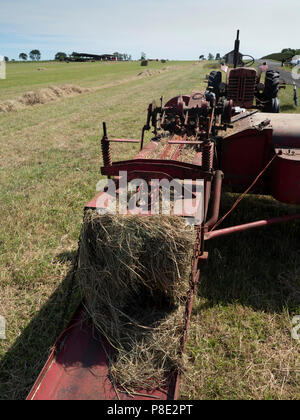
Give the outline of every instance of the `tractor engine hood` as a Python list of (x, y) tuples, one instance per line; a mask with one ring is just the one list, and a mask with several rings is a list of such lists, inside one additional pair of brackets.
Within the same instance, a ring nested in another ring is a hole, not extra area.
[(272, 145), (276, 148), (300, 148), (300, 114), (287, 114), (257, 113), (251, 117), (253, 126), (257, 126), (266, 120), (271, 120), (269, 128), (273, 128)]
[(225, 139), (229, 139), (233, 137), (240, 136), (249, 130), (253, 130), (257, 133), (266, 130), (272, 130), (272, 144), (274, 148), (300, 148), (300, 114), (285, 114), (263, 113), (258, 113), (247, 116), (245, 112), (245, 117), (240, 120), (238, 115), (236, 122), (234, 117), (233, 119), (233, 127), (228, 129), (222, 136)]

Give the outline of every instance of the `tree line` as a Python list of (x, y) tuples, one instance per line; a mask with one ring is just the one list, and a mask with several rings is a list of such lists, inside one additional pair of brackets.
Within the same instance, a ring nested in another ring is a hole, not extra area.
[[(221, 60), (221, 56), (220, 53), (217, 53), (215, 57), (212, 53), (209, 53), (207, 57), (207, 60)], [(205, 55), (200, 55), (199, 58), (199, 60), (204, 60), (206, 59)]]
[(41, 52), (39, 50), (35, 49), (31, 51), (30, 52), (28, 56), (25, 52), (19, 54), (19, 59), (25, 61), (29, 60), (28, 59), (28, 57), (33, 61), (39, 61), (41, 58)]
[[(28, 56), (32, 61), (39, 61), (41, 58), (41, 54), (39, 50), (36, 49), (29, 52), (31, 53), (28, 54), (24, 53), (24, 52), (19, 54), (19, 59), (23, 61), (27, 61), (28, 60)], [(4, 55), (4, 59), (7, 63), (9, 61), (9, 57), (5, 56)], [(11, 61), (15, 61), (13, 58)]]
[[(24, 52), (19, 54), (19, 59), (23, 61), (27, 61), (29, 57), (31, 61), (39, 61), (41, 58), (41, 53), (38, 49), (34, 49), (28, 54), (24, 53)], [(56, 52), (54, 59), (58, 61), (64, 61), (79, 54), (75, 52), (69, 55), (64, 52)], [(112, 55), (119, 61), (128, 61), (132, 60), (132, 55), (125, 53), (114, 52)], [(209, 53), (207, 59), (210, 60), (221, 60), (221, 56), (218, 52), (215, 57), (212, 53)], [(141, 60), (146, 59), (146, 55), (143, 51), (141, 54)], [(204, 60), (207, 58), (203, 55), (199, 55), (199, 60)], [(9, 57), (4, 57), (5, 61), (9, 61)], [(291, 49), (287, 49), (282, 52), (291, 51)]]
[[(35, 49), (28, 54), (23, 52), (19, 54), (19, 59), (23, 61), (27, 61), (29, 59), (32, 61), (39, 61), (41, 58), (41, 53), (39, 50)], [(77, 55), (76, 51), (69, 55), (64, 52), (57, 52), (55, 55), (54, 59), (58, 61), (63, 61), (69, 58), (72, 58)], [(116, 57), (118, 61), (128, 61), (132, 60), (132, 56), (130, 54), (124, 53), (114, 52), (112, 55)], [(5, 61), (9, 61), (9, 57), (4, 56)]]
[(279, 53), (271, 53), (261, 58), (264, 59), (268, 59), (277, 61), (281, 61), (282, 63), (287, 62), (289, 62), (294, 56), (299, 55), (300, 55), (300, 49), (285, 48)]

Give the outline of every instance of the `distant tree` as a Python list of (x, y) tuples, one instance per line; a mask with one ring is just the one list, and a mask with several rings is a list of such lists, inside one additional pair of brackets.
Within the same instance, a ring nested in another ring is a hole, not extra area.
[(199, 58), (199, 60), (203, 60), (204, 59), (204, 55), (200, 55)]
[(125, 53), (114, 52), (113, 55), (118, 61), (127, 61), (129, 60), (131, 56)]
[(208, 58), (208, 60), (213, 60), (214, 58), (213, 54), (211, 53), (209, 53)]
[(141, 60), (145, 60), (146, 58), (146, 53), (142, 52), (141, 53)]
[(55, 56), (55, 60), (63, 61), (64, 60), (67, 58), (67, 54), (63, 52), (57, 52)]
[(29, 54), (30, 59), (33, 61), (39, 61), (41, 58), (41, 54), (39, 50), (35, 49), (36, 50), (32, 50)]
[(6, 56), (4, 56), (5, 63), (6, 62), (10, 61), (8, 60), (10, 59)]
[(290, 48), (286, 48), (282, 50), (281, 53), (290, 53), (294, 54), (296, 50)]
[(221, 58), (220, 53), (217, 53), (215, 59), (216, 60), (221, 60)]
[(25, 53), (20, 53), (19, 55), (19, 59), (25, 61), (28, 59), (28, 55)]
[(125, 55), (127, 54), (123, 54), (118, 52), (114, 52), (113, 55), (118, 61), (122, 61), (125, 60)]

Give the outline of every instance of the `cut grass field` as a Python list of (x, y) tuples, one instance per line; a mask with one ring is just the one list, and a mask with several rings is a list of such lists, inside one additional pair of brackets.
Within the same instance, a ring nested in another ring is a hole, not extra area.
[[(105, 119), (111, 136), (138, 138), (145, 120), (147, 106), (154, 98), (158, 101), (162, 94), (166, 98), (204, 88), (204, 77), (210, 70), (206, 65), (189, 62), (169, 62), (165, 64), (151, 62), (148, 69), (157, 70), (168, 69), (149, 77), (137, 76), (144, 69), (137, 63), (13, 63), (7, 66), (7, 80), (0, 80), (0, 101), (11, 100), (31, 90), (69, 83), (92, 90), (86, 93), (9, 113), (0, 113), (1, 150), (0, 155), (0, 204), (2, 219), (0, 230), (0, 313), (7, 321), (7, 340), (0, 340), (0, 399), (21, 399), (25, 398), (44, 363), (57, 336), (64, 307), (82, 219), (84, 205), (93, 197), (100, 177), (101, 154), (100, 150), (101, 124)], [(291, 338), (292, 317), (300, 312), (300, 223), (291, 223), (213, 241), (208, 244), (209, 263), (202, 271), (198, 297), (195, 303), (186, 355), (187, 370), (181, 381), (181, 398), (200, 399), (300, 399), (300, 343)], [(289, 207), (278, 203), (270, 197), (256, 197), (248, 196), (226, 222), (224, 226), (293, 211)], [(136, 155), (137, 145), (113, 145), (113, 159), (120, 160)], [(280, 93), (284, 112), (298, 112), (292, 101), (292, 87)], [(222, 214), (230, 208), (236, 196), (227, 192), (222, 201)], [(75, 290), (69, 311), (69, 316), (78, 304), (79, 297)], [(39, 66), (47, 70), (37, 71)]]

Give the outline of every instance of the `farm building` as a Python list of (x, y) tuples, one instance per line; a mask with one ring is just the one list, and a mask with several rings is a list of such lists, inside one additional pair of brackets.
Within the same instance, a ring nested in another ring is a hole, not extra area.
[[(225, 59), (226, 64), (233, 65), (234, 63), (234, 50), (228, 53), (224, 56), (224, 61)], [(243, 60), (242, 62), (243, 54), (239, 53), (238, 53), (238, 66), (243, 66)]]
[(110, 54), (102, 54), (102, 55), (83, 53), (74, 53), (66, 60), (71, 61), (77, 61), (81, 62), (92, 61), (116, 61), (117, 59), (114, 55)]

